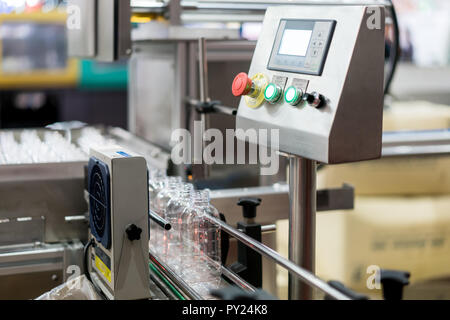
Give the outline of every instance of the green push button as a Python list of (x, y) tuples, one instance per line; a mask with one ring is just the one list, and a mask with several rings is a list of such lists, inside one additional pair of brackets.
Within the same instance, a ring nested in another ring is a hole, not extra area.
[(267, 86), (264, 93), (265, 100), (269, 102), (269, 103), (273, 103), (277, 102), (280, 98), (282, 94), (282, 89), (277, 85), (273, 83), (271, 83), (267, 85)]
[(285, 101), (289, 104), (294, 106), (298, 104), (301, 100), (303, 94), (302, 90), (295, 88), (297, 87), (291, 86), (286, 90), (285, 95)]

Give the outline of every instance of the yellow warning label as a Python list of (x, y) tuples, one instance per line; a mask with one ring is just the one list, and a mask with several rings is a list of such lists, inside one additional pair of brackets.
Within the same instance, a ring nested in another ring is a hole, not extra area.
[(103, 262), (98, 256), (95, 256), (95, 265), (98, 270), (102, 273), (109, 282), (111, 282), (111, 271)]

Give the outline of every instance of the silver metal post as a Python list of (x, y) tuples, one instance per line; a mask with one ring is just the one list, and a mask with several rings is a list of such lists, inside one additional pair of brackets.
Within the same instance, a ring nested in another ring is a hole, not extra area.
[[(290, 213), (289, 220), (289, 259), (296, 264), (314, 274), (315, 272), (315, 246), (316, 212), (316, 161), (305, 159), (294, 156), (290, 158), (289, 185)], [(289, 278), (289, 300), (312, 299), (312, 288), (306, 285), (290, 275)]]
[(181, 0), (171, 0), (169, 3), (169, 11), (170, 19), (169, 21), (171, 25), (173, 25), (177, 26), (181, 25), (181, 15), (182, 9), (181, 4)]
[[(207, 55), (206, 48), (206, 39), (202, 37), (198, 40), (199, 60), (199, 72), (200, 94), (200, 102), (204, 103), (210, 101), (209, 95), (208, 80)], [(209, 128), (209, 118), (207, 114), (203, 113), (201, 115), (202, 130), (201, 130), (203, 150), (205, 150), (206, 144), (204, 139), (204, 135), (205, 131)], [(203, 162), (202, 167), (202, 178), (207, 178), (209, 175), (209, 166)]]
[(209, 101), (208, 75), (207, 62), (206, 44), (206, 40), (204, 37), (200, 37), (198, 42), (199, 48), (199, 61), (200, 93), (200, 98), (201, 102), (205, 102)]

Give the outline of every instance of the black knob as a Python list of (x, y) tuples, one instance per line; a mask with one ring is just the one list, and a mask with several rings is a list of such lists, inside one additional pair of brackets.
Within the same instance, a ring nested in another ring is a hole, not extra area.
[(311, 106), (315, 108), (319, 108), (323, 106), (325, 102), (325, 98), (320, 94), (316, 92), (311, 92), (313, 93), (306, 93), (304, 94), (302, 99), (306, 102)]
[(142, 229), (138, 227), (134, 224), (132, 224), (128, 226), (126, 230), (127, 236), (130, 241), (139, 240), (140, 240), (142, 231)]
[(401, 300), (403, 297), (403, 290), (405, 286), (409, 284), (410, 273), (405, 271), (387, 270), (380, 270), (380, 281), (382, 285), (383, 292), (383, 296), (385, 300)]
[(246, 218), (255, 218), (256, 216), (256, 207), (260, 205), (262, 200), (258, 198), (240, 198), (237, 204), (243, 207), (243, 216)]

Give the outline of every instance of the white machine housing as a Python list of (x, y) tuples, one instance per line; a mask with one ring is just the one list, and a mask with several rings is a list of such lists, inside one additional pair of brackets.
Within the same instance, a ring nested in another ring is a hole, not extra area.
[[(269, 82), (275, 82), (283, 88), (283, 95), (277, 103), (263, 102), (258, 108), (247, 106), (247, 97), (242, 97), (239, 106), (236, 125), (237, 129), (279, 129), (279, 150), (291, 154), (328, 164), (351, 162), (378, 158), (381, 156), (385, 41), (384, 39), (385, 17), (384, 7), (374, 6), (329, 6), (299, 5), (268, 7), (248, 75), (251, 77), (259, 73), (265, 74)], [(311, 63), (309, 70), (296, 66), (298, 58), (286, 56), (275, 57), (281, 52), (279, 47), (285, 21), (296, 21), (300, 24), (312, 21), (316, 23), (306, 54), (306, 63)], [(325, 104), (320, 108), (313, 108), (305, 102), (295, 106), (285, 103), (284, 90), (292, 85), (308, 93), (317, 92), (324, 96)], [(257, 143), (274, 148), (268, 133), (268, 142), (261, 141)], [(324, 31), (324, 42), (317, 42), (321, 47), (313, 47)], [(237, 133), (240, 140), (249, 140), (247, 136)], [(323, 55), (323, 65), (319, 59)]]
[[(108, 299), (131, 300), (146, 299), (150, 297), (149, 280), (149, 221), (148, 174), (146, 160), (141, 156), (117, 146), (90, 150), (91, 161), (98, 161), (109, 168), (109, 190), (110, 212), (110, 228), (111, 236), (109, 249), (97, 240), (90, 228), (90, 239), (94, 238), (96, 246), (90, 248), (91, 272), (91, 278), (102, 290)], [(131, 241), (127, 236), (126, 229), (133, 224), (141, 230), (140, 239)]]

